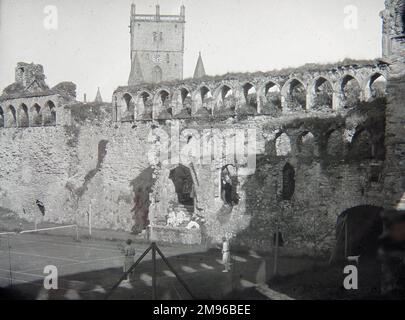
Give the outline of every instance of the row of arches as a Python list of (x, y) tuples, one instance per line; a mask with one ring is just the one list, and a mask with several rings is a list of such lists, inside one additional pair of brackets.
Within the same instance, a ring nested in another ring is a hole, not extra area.
[(226, 115), (238, 113), (247, 114), (272, 114), (286, 110), (296, 111), (305, 110), (329, 110), (342, 108), (346, 109), (355, 107), (362, 101), (368, 101), (386, 96), (386, 78), (382, 73), (377, 72), (369, 76), (366, 81), (359, 80), (355, 75), (347, 74), (338, 81), (334, 81), (325, 76), (316, 77), (310, 84), (305, 85), (303, 81), (297, 78), (291, 78), (282, 85), (274, 81), (269, 81), (258, 88), (251, 82), (244, 83), (241, 88), (236, 88), (230, 83), (224, 83), (215, 89), (211, 89), (209, 85), (204, 84), (193, 91), (185, 86), (173, 92), (168, 88), (162, 88), (153, 93), (146, 90), (140, 92), (135, 96), (128, 92), (124, 93), (119, 101), (121, 114), (121, 119), (129, 118), (137, 120), (164, 119), (175, 117), (222, 115)]
[(319, 155), (319, 143), (322, 143), (325, 150), (326, 155), (332, 157), (330, 158), (338, 159), (345, 155), (345, 150), (347, 153), (346, 155), (359, 160), (373, 159), (379, 156), (378, 149), (378, 142), (368, 129), (359, 126), (345, 149), (344, 145), (344, 136), (342, 131), (337, 129), (330, 130), (322, 137), (316, 137), (311, 131), (304, 131), (297, 136), (295, 148), (292, 139), (284, 132), (278, 134), (274, 142), (275, 151), (275, 155), (279, 157), (285, 157), (291, 155), (294, 149), (301, 157), (313, 157)]
[(56, 106), (52, 101), (48, 101), (42, 108), (37, 102), (30, 107), (23, 103), (16, 108), (16, 107), (11, 104), (5, 107), (0, 106), (0, 127), (24, 127), (47, 126), (52, 126), (56, 125)]

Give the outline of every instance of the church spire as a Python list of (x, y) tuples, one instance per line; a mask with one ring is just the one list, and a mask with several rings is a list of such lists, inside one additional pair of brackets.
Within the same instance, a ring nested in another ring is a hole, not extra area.
[(133, 86), (141, 83), (144, 82), (143, 74), (142, 72), (140, 63), (139, 58), (137, 53), (136, 52), (132, 62), (131, 72), (129, 77), (128, 84), (129, 86)]
[(201, 52), (199, 52), (199, 56), (198, 59), (194, 73), (194, 74), (193, 78), (195, 79), (204, 77), (206, 75), (204, 66), (201, 55)]
[(102, 103), (103, 102), (100, 91), (100, 90), (99, 86), (97, 92), (94, 102), (98, 103)]

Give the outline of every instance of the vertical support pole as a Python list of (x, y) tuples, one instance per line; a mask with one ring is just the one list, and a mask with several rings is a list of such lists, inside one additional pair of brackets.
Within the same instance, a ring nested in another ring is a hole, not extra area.
[(152, 299), (155, 300), (157, 299), (156, 292), (156, 244), (154, 243), (152, 243), (152, 262), (153, 266), (152, 281)]
[(75, 225), (76, 235), (76, 241), (79, 241), (79, 230), (78, 225)]

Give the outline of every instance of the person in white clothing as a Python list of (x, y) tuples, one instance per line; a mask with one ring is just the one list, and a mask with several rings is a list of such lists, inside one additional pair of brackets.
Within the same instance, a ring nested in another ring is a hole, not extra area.
[(222, 246), (222, 264), (223, 262), (225, 269), (222, 271), (225, 272), (229, 272), (230, 270), (230, 253), (229, 242), (226, 237), (223, 237), (222, 240), (223, 241)]

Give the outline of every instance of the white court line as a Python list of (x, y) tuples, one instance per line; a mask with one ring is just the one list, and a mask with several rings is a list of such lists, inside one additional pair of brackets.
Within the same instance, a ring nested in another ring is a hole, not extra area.
[(52, 257), (48, 256), (38, 255), (22, 252), (14, 251), (12, 251), (12, 255), (24, 255), (34, 257), (44, 258), (48, 259), (52, 259), (64, 261), (76, 262), (80, 262), (79, 260), (67, 258)]
[[(123, 259), (123, 256), (114, 256), (116, 257), (103, 258), (91, 260), (78, 262), (66, 264), (59, 266), (60, 269), (66, 267), (83, 264), (92, 263), (100, 261), (104, 261), (116, 259)], [(23, 272), (37, 271), (39, 269), (26, 269), (28, 270), (23, 270)]]
[(105, 251), (119, 251), (119, 249), (117, 248), (112, 247), (94, 246), (82, 246), (79, 244), (73, 244), (57, 242), (54, 242), (42, 240), (25, 240), (19, 239), (17, 238), (19, 242), (30, 243), (48, 243), (55, 246), (66, 246), (80, 248), (92, 249), (96, 250)]
[[(43, 275), (35, 274), (23, 272), (11, 270), (11, 271), (13, 275), (14, 274), (19, 274), (26, 275), (34, 277), (38, 277), (42, 278), (45, 276)], [(2, 269), (0, 269), (0, 271), (6, 272), (9, 273), (10, 271), (10, 270)]]

